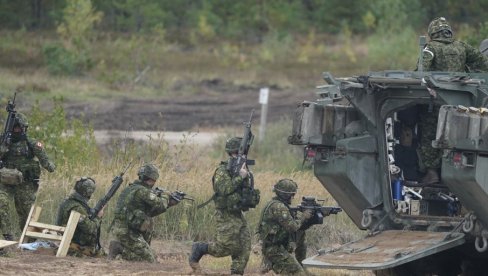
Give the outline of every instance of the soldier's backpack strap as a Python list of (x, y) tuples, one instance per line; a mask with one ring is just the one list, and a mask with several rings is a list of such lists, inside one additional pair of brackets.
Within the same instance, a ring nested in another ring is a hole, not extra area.
[[(217, 194), (219, 193), (215, 192), (215, 175), (217, 171), (220, 167), (220, 165), (214, 172), (213, 176), (212, 177), (212, 184), (214, 192), (214, 193), (210, 199), (209, 199), (203, 203), (197, 206), (197, 209), (199, 209), (207, 205), (219, 195)], [(224, 195), (224, 196), (228, 196), (237, 192), (238, 188), (235, 189), (229, 193)], [(221, 165), (223, 164), (222, 162)]]
[(263, 223), (263, 220), (264, 216), (270, 207), (275, 203), (281, 202), (273, 198), (262, 210), (260, 220), (258, 224), (258, 229), (256, 233), (257, 234), (259, 234), (261, 232), (261, 228)]

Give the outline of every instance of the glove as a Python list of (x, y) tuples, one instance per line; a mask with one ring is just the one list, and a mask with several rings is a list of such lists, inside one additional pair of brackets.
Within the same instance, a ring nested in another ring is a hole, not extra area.
[(56, 167), (57, 166), (53, 165), (55, 164), (49, 161), (46, 169), (50, 172), (53, 173), (51, 172), (55, 172), (54, 171)]

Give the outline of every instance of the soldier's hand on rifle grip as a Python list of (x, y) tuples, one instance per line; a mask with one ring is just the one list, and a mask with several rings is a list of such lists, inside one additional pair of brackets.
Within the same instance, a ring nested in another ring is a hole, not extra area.
[(170, 197), (168, 203), (168, 208), (176, 205), (180, 202)]
[(53, 173), (56, 167), (55, 164), (49, 161), (47, 168), (48, 171), (52, 173), (52, 171)]
[(302, 213), (303, 219), (306, 220), (310, 220), (308, 219), (312, 218), (313, 214), (313, 210), (311, 209), (305, 209)]
[(97, 216), (98, 218), (102, 218), (104, 214), (104, 210), (105, 206), (98, 212)]
[(239, 171), (239, 175), (243, 178), (247, 178), (249, 174), (248, 169), (246, 167), (246, 163), (243, 163), (243, 164), (240, 170)]

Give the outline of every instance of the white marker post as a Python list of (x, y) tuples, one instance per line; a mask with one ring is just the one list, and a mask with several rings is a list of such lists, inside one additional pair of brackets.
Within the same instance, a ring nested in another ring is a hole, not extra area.
[(265, 87), (260, 89), (259, 102), (261, 105), (261, 115), (259, 133), (259, 142), (263, 141), (265, 136), (266, 122), (268, 106), (269, 90), (269, 88)]

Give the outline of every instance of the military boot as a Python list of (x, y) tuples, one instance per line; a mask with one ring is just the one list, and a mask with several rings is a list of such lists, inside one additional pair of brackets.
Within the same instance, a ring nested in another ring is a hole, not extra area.
[(115, 259), (116, 259), (117, 256), (122, 254), (123, 250), (123, 248), (120, 242), (119, 241), (111, 240), (109, 246), (109, 253), (108, 258), (112, 260)]
[(192, 244), (192, 250), (189, 259), (189, 264), (191, 268), (192, 268), (194, 272), (201, 273), (201, 268), (199, 264), (199, 262), (203, 255), (207, 254), (208, 252), (208, 243), (196, 242)]
[(439, 177), (438, 173), (436, 169), (428, 169), (424, 177), (422, 178), (421, 183), (422, 184), (430, 184), (439, 183)]

